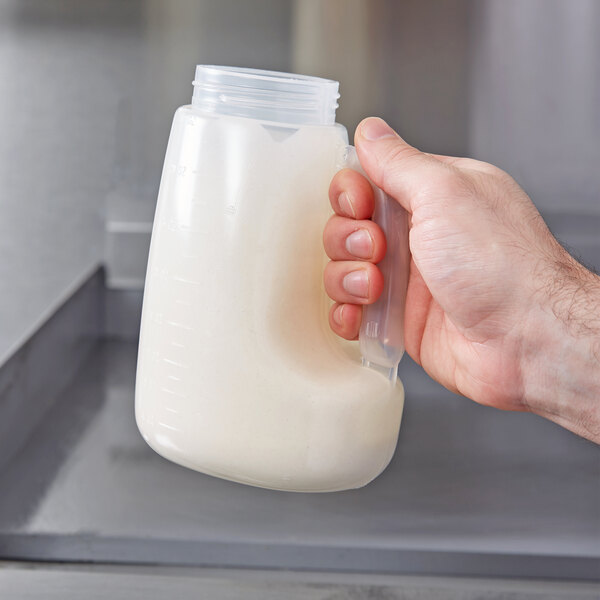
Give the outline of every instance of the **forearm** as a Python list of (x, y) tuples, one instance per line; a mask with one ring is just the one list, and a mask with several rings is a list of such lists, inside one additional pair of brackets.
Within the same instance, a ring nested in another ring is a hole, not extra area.
[(600, 278), (584, 268), (569, 257), (565, 255), (557, 261), (552, 262), (541, 279), (544, 283), (540, 287), (538, 295), (540, 301), (534, 310), (524, 344), (522, 378), (523, 376), (524, 401), (531, 411), (555, 422), (581, 436), (600, 443)]

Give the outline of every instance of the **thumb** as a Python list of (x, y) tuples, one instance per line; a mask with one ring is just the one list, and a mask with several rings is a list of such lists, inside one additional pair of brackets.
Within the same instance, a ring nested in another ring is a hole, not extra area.
[(409, 212), (413, 212), (419, 196), (416, 192), (432, 181), (435, 176), (440, 174), (440, 170), (444, 165), (432, 157), (407, 144), (383, 119), (371, 117), (363, 120), (358, 126), (355, 135), (355, 144), (361, 165), (375, 185), (381, 188), (389, 195), (394, 198)]

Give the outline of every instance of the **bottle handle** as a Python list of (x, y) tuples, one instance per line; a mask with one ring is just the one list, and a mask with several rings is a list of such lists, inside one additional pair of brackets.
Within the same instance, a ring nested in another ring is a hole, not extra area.
[[(398, 365), (404, 352), (404, 321), (406, 294), (408, 279), (410, 254), (408, 242), (408, 215), (399, 203), (373, 184), (369, 179), (373, 189), (375, 202), (372, 220), (380, 226), (386, 236), (387, 248), (385, 256), (378, 264), (384, 279), (384, 287), (381, 296), (375, 303), (363, 306), (362, 322), (359, 335), (359, 344), (363, 365), (376, 369), (386, 375), (393, 384), (396, 380)], [(360, 164), (355, 148), (348, 145), (345, 166), (360, 173), (368, 178)]]

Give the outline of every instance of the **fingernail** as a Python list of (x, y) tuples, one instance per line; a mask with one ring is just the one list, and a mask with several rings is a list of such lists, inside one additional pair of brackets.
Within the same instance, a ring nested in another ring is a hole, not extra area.
[(367, 298), (369, 290), (369, 282), (367, 273), (363, 270), (358, 270), (349, 273), (343, 278), (342, 285), (346, 292), (354, 296), (361, 298)]
[(373, 253), (373, 241), (368, 231), (364, 229), (360, 229), (349, 235), (346, 239), (345, 245), (348, 252), (354, 256), (360, 258), (370, 258)]
[(339, 305), (334, 311), (332, 317), (334, 322), (339, 326), (343, 325), (343, 311), (344, 305)]
[(338, 198), (338, 203), (341, 210), (348, 216), (354, 218), (357, 216), (346, 192), (342, 192)]
[(397, 136), (393, 129), (383, 120), (379, 118), (370, 118), (363, 122), (360, 128), (360, 132), (361, 136), (370, 141), (374, 141), (380, 139), (388, 137), (397, 137)]

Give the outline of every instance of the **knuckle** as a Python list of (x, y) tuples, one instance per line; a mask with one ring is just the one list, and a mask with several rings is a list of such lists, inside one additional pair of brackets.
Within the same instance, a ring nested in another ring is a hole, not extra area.
[(326, 244), (332, 241), (339, 233), (339, 229), (340, 223), (339, 218), (335, 215), (329, 218), (324, 227), (323, 232), (323, 240)]
[(417, 156), (421, 153), (416, 149), (406, 144), (392, 141), (385, 150), (377, 166), (378, 171), (377, 174), (378, 181), (376, 183), (381, 187), (387, 189), (400, 172), (405, 169), (406, 160)]

